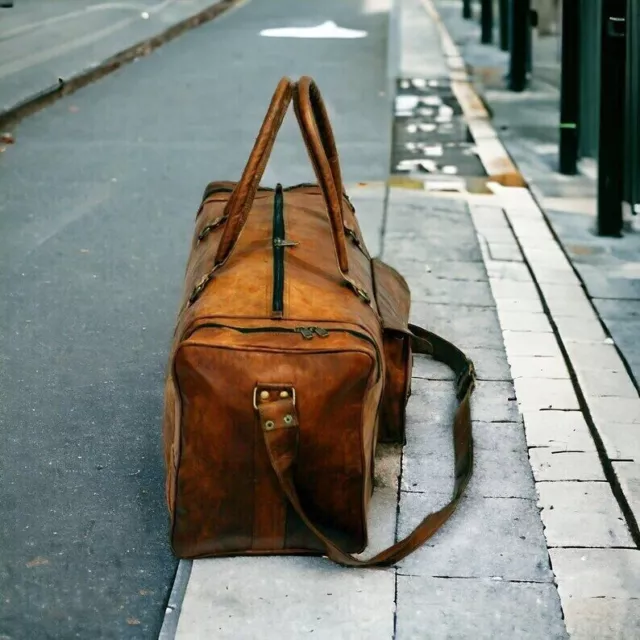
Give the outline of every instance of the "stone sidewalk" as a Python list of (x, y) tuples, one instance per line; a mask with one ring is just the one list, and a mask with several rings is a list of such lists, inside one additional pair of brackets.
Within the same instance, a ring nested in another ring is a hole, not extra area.
[[(413, 291), (412, 321), (436, 331), (466, 350), (476, 363), (480, 380), (473, 401), (475, 472), (465, 497), (455, 515), (430, 542), (393, 568), (382, 570), (341, 569), (323, 558), (232, 558), (194, 561), (176, 634), (179, 639), (214, 638), (301, 638), (311, 634), (322, 639), (499, 638), (557, 639), (566, 637), (557, 589), (553, 581), (523, 429), (503, 343), (503, 337), (474, 220), (485, 230), (488, 205), (467, 202), (467, 197), (436, 196), (422, 191), (390, 188), (381, 255), (405, 275)], [(416, 356), (412, 395), (408, 408), (408, 442), (402, 453), (395, 447), (379, 447), (371, 519), (371, 546), (366, 555), (406, 534), (423, 516), (448, 501), (453, 482), (451, 427), (454, 399), (452, 376), (447, 368)], [(374, 213), (367, 207), (366, 190), (352, 186), (348, 189), (362, 221)]]

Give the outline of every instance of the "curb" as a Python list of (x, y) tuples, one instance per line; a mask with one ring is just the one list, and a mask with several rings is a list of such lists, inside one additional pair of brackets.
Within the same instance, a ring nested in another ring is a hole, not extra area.
[(83, 70), (68, 79), (59, 78), (58, 83), (31, 96), (11, 107), (0, 112), (0, 128), (6, 128), (16, 124), (24, 118), (51, 104), (62, 97), (68, 95), (116, 70), (138, 58), (148, 55), (156, 49), (186, 32), (214, 19), (231, 9), (245, 2), (247, 0), (219, 0), (199, 12), (172, 25), (160, 33), (145, 39), (106, 59), (97, 65)]
[(440, 36), (442, 48), (449, 67), (452, 90), (462, 109), (468, 126), (469, 133), (478, 144), (478, 156), (488, 175), (488, 181), (497, 183), (506, 187), (528, 187), (527, 183), (502, 144), (490, 121), (491, 117), (482, 100), (476, 91), (468, 74), (466, 64), (457, 46), (451, 37), (434, 5), (432, 0), (421, 0), (422, 5), (437, 27)]

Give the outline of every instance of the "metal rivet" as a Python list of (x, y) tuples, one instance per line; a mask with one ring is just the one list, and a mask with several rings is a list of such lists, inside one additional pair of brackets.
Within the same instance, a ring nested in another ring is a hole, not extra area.
[(289, 395), (288, 391), (281, 391), (279, 395), (280, 395), (281, 398), (288, 398), (289, 396)]
[(260, 397), (262, 400), (266, 400), (269, 399), (270, 394), (269, 393), (267, 390), (264, 390), (260, 392)]
[(286, 425), (287, 424), (291, 424), (293, 421), (293, 417), (290, 415), (285, 415), (283, 419)]
[(268, 430), (272, 430), (275, 426), (275, 425), (274, 421), (270, 420), (267, 420), (265, 424), (265, 428)]

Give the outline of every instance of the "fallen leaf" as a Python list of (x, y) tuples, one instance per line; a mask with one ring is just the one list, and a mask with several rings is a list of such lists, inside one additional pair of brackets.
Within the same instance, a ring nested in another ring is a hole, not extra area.
[(144, 596), (152, 594), (152, 591), (147, 589), (140, 589), (139, 592), (140, 595)]
[(74, 105), (70, 105), (68, 110), (72, 113), (76, 113), (79, 111), (79, 107), (78, 107)]
[(31, 568), (39, 566), (47, 565), (49, 564), (49, 560), (45, 558), (39, 556), (26, 563), (27, 568)]
[(132, 617), (128, 617), (130, 618), (127, 618), (127, 624), (132, 625), (139, 625), (141, 624), (140, 620), (137, 619)]
[(9, 132), (5, 132), (0, 135), (0, 142), (7, 144), (13, 144), (15, 143), (15, 139), (13, 135)]

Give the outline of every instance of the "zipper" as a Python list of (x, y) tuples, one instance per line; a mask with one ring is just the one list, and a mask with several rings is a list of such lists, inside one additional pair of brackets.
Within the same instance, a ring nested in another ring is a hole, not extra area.
[(356, 330), (341, 328), (332, 328), (326, 329), (321, 327), (315, 326), (281, 327), (239, 327), (218, 323), (203, 323), (182, 338), (187, 339), (201, 329), (208, 328), (229, 329), (242, 334), (271, 333), (299, 334), (305, 340), (312, 340), (316, 337), (323, 338), (327, 338), (333, 333), (343, 333), (351, 335), (367, 342), (373, 346), (376, 352), (377, 359), (378, 379), (380, 378), (381, 372), (381, 354), (377, 344), (372, 337), (365, 333)]
[(272, 316), (282, 318), (284, 311), (284, 250), (287, 245), (285, 237), (284, 206), (283, 190), (282, 185), (278, 183), (274, 195), (273, 225), (272, 229), (273, 241), (273, 287)]

